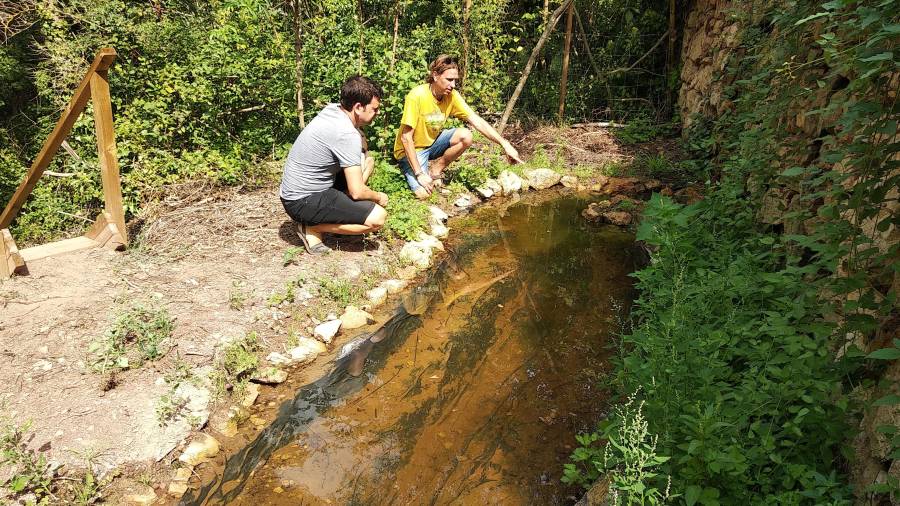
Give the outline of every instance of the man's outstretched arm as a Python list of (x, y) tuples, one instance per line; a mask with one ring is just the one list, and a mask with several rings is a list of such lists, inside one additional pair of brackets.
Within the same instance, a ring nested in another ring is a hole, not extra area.
[(384, 192), (376, 192), (370, 189), (364, 182), (362, 169), (359, 165), (343, 168), (347, 183), (348, 195), (354, 200), (368, 200), (376, 203), (383, 207), (387, 206), (388, 198)]
[(502, 147), (506, 156), (510, 164), (517, 164), (524, 163), (518, 152), (507, 139), (503, 138), (488, 122), (476, 114), (472, 114), (468, 119), (469, 124), (476, 130), (489, 139)]

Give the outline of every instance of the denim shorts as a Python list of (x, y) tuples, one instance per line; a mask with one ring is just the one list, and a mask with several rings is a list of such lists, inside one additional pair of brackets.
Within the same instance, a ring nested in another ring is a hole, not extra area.
[[(416, 155), (422, 171), (429, 171), (429, 161), (441, 157), (450, 146), (452, 137), (456, 129), (452, 128), (450, 129), (444, 129), (435, 140), (432, 145), (424, 149), (417, 151)], [(407, 158), (404, 157), (398, 160), (399, 166), (404, 175), (411, 190), (415, 191), (421, 187), (413, 173)]]

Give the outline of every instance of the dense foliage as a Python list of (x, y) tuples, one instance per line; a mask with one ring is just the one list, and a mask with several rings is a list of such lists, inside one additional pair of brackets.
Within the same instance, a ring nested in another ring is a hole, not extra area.
[[(323, 105), (336, 100), (341, 81), (357, 72), (381, 82), (387, 94), (380, 117), (367, 131), (371, 147), (388, 159), (406, 91), (424, 79), (427, 62), (442, 51), (463, 56), (467, 66), (462, 90), (469, 103), (489, 119), (502, 108), (542, 27), (542, 2), (474, 1), (467, 15), (461, 2), (438, 0), (414, 4), (407, 1), (291, 0), (70, 0), (44, 3), (24, 0), (18, 8), (29, 20), (0, 45), (0, 202), (6, 203), (39, 149), (98, 48), (112, 45), (120, 55), (110, 74), (120, 164), (128, 217), (135, 215), (143, 202), (159, 194), (163, 185), (188, 179), (209, 179), (222, 184), (261, 184), (275, 177), (261, 161), (282, 159), (300, 128), (297, 95), (302, 88), (303, 119), (308, 121)], [(606, 2), (578, 5), (590, 40), (575, 39), (570, 75), (569, 112), (572, 119), (620, 117), (651, 102), (619, 101), (661, 86), (661, 81), (640, 79), (641, 87), (616, 88), (627, 74), (597, 80), (584, 52), (583, 41), (595, 46), (592, 55), (601, 71), (627, 66), (652, 47), (656, 35), (662, 33), (665, 5), (659, 0), (620, 0), (612, 10)], [(95, 217), (101, 201), (92, 119), (88, 109), (69, 138), (75, 157), (61, 150), (50, 170), (70, 176), (44, 176), (12, 230), (20, 244), (45, 241), (63, 231), (80, 228)], [(557, 110), (563, 22), (546, 47), (520, 103), (519, 118)], [(658, 48), (637, 67), (659, 73), (664, 61)]]
[[(686, 504), (850, 504), (854, 493), (847, 484), (848, 445), (860, 407), (853, 397), (888, 360), (900, 357), (900, 340), (890, 340), (890, 321), (897, 316), (897, 242), (882, 234), (900, 225), (897, 213), (898, 166), (896, 49), (900, 35), (900, 1), (858, 2), (838, 0), (829, 2), (794, 2), (789, 10), (776, 8), (746, 18), (743, 42), (723, 77), (734, 83), (725, 90), (736, 106), (720, 118), (697, 122), (689, 141), (717, 176), (705, 199), (688, 207), (656, 196), (647, 207), (638, 237), (654, 248), (651, 264), (637, 274), (641, 295), (636, 304), (634, 328), (625, 334), (615, 377), (623, 390), (637, 394), (656, 441), (653, 454), (662, 456), (661, 474), (640, 480), (639, 488), (663, 489), (667, 475)], [(605, 470), (602, 453), (589, 437), (567, 471), (572, 482)], [(900, 402), (893, 385), (876, 386), (876, 406)], [(892, 447), (888, 459), (900, 457), (898, 427), (881, 427)], [(758, 219), (773, 203), (780, 206), (776, 225), (761, 224)], [(891, 479), (873, 490), (898, 494), (898, 483)], [(621, 487), (626, 503), (642, 503), (639, 496)], [(627, 417), (613, 416), (612, 427), (631, 424)], [(819, 125), (805, 135), (802, 125)], [(600, 434), (615, 434), (608, 426)]]

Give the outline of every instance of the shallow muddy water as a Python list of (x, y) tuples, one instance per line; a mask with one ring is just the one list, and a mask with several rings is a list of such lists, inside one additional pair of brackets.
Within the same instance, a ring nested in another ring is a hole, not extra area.
[(586, 201), (565, 197), (545, 202), (524, 200), (505, 208), (484, 208), (456, 222), (459, 232), (446, 261), (437, 267), (428, 281), (405, 294), (398, 309), (380, 331), (351, 340), (360, 346), (336, 362), (331, 373), (304, 387), (280, 407), (277, 419), (246, 447), (230, 458), (216, 480), (186, 496), (181, 504), (307, 505), (318, 504), (571, 504), (581, 491), (559, 483), (563, 466), (575, 445), (574, 434), (591, 429), (603, 415), (606, 402), (601, 387), (619, 310), (630, 298), (634, 258), (633, 237), (614, 227), (588, 226), (579, 214)]

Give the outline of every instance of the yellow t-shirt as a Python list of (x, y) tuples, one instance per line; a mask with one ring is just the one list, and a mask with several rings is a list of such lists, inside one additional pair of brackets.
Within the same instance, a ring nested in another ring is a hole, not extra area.
[[(475, 113), (466, 103), (458, 91), (454, 90), (439, 101), (432, 95), (429, 84), (425, 83), (415, 87), (406, 95), (401, 123), (401, 125), (407, 125), (413, 128), (413, 137), (416, 150), (424, 149), (432, 145), (442, 130), (447, 117), (453, 117), (466, 122)], [(398, 159), (403, 158), (405, 154), (400, 135), (400, 129), (398, 129), (394, 149), (394, 157)]]

